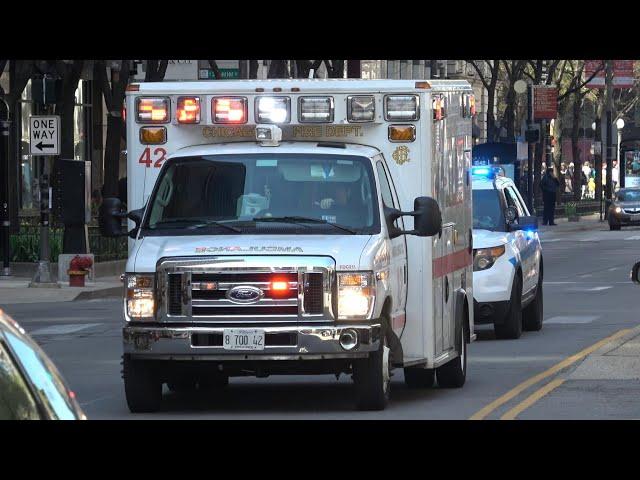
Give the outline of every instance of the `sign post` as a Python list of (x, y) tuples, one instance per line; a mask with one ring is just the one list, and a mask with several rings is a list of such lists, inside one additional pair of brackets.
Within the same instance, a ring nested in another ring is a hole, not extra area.
[(49, 230), (49, 219), (51, 207), (51, 190), (49, 186), (49, 178), (51, 166), (52, 156), (60, 154), (60, 117), (55, 115), (36, 115), (30, 117), (30, 155), (43, 157), (43, 167), (40, 172), (40, 204), (41, 216), (40, 239), (40, 257), (37, 270), (29, 287), (59, 287), (58, 283), (53, 281), (51, 274), (50, 263)]

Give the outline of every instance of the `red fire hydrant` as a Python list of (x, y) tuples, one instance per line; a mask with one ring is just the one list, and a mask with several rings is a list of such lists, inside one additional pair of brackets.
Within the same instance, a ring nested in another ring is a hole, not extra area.
[(70, 262), (68, 271), (67, 272), (69, 276), (69, 286), (76, 287), (85, 287), (85, 277), (89, 272), (93, 264), (91, 257), (87, 257), (76, 255)]

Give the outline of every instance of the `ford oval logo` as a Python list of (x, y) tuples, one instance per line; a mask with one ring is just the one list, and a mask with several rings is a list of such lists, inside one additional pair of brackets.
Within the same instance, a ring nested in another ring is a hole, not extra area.
[(227, 291), (226, 296), (232, 303), (247, 304), (256, 303), (260, 301), (264, 295), (264, 292), (260, 289), (256, 287), (250, 286), (235, 286)]

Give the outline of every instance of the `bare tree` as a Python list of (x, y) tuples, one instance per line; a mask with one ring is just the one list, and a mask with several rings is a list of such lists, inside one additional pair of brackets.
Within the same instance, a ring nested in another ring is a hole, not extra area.
[(308, 78), (310, 71), (313, 70), (314, 72), (314, 78), (317, 77), (317, 71), (321, 64), (322, 64), (323, 60), (296, 60), (295, 62), (297, 71), (296, 72), (296, 78)]
[(473, 67), (487, 92), (488, 107), (486, 114), (487, 136), (487, 141), (493, 141), (495, 137), (495, 105), (496, 91), (498, 83), (500, 66), (500, 60), (466, 60)]
[(75, 154), (74, 117), (76, 99), (75, 95), (85, 63), (85, 61), (81, 60), (64, 61), (58, 60), (56, 63), (56, 69), (62, 83), (61, 90), (61, 96), (57, 100), (56, 107), (56, 111), (61, 117), (61, 131), (68, 133), (61, 136), (61, 148), (60, 152), (62, 158), (73, 159)]
[(163, 80), (168, 66), (168, 60), (146, 60), (145, 82), (159, 82)]

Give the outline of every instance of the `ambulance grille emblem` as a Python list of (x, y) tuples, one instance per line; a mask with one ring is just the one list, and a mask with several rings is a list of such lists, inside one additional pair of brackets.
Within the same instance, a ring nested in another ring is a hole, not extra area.
[(401, 165), (409, 161), (410, 161), (409, 156), (409, 148), (406, 146), (398, 146), (391, 155), (393, 159), (397, 164)]

